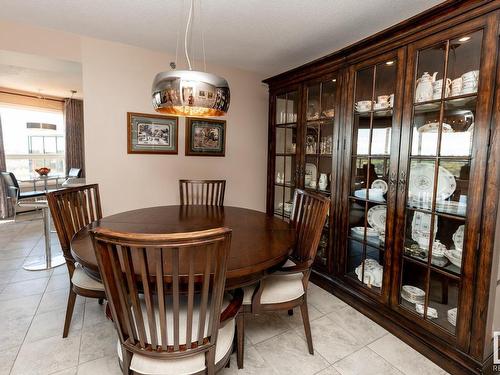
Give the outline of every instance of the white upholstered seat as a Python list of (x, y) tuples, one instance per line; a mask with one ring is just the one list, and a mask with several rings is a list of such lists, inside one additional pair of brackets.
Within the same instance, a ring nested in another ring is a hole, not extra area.
[(100, 282), (93, 279), (84, 271), (80, 264), (76, 263), (74, 272), (71, 280), (74, 285), (80, 288), (85, 289), (99, 291), (104, 291), (104, 285)]
[[(286, 302), (296, 299), (304, 295), (304, 290), (302, 282), (303, 275), (302, 273), (286, 274), (280, 274), (278, 272), (266, 278), (262, 282), (262, 286), (263, 290), (261, 296), (260, 304), (270, 304)], [(252, 285), (243, 288), (244, 293), (243, 304), (249, 306), (252, 302), (252, 298), (256, 285)], [(284, 267), (290, 267), (295, 265), (294, 261), (288, 260), (284, 265)]]
[[(205, 369), (205, 354), (201, 353), (195, 355), (177, 359), (156, 359), (138, 354), (133, 354), (130, 366), (130, 369), (140, 374), (155, 375), (186, 375), (196, 373)], [(215, 365), (221, 360), (232, 350), (232, 346), (235, 330), (235, 320), (233, 319), (224, 324), (226, 325), (219, 329), (216, 346)], [(185, 298), (181, 298), (179, 317), (179, 341), (181, 345), (186, 343), (186, 308), (187, 304)], [(197, 331), (199, 315), (198, 304), (199, 300), (195, 299), (192, 324), (193, 328), (192, 337), (192, 341), (197, 340)], [(173, 344), (173, 318), (171, 309), (167, 309), (167, 332), (169, 345)], [(155, 309), (157, 333), (159, 344), (161, 344), (161, 337), (159, 319), (159, 313)], [(147, 327), (148, 321), (147, 313), (144, 301), (141, 301), (144, 323)], [(117, 346), (118, 357), (122, 360), (122, 349), (119, 340)], [(208, 327), (209, 316), (208, 311), (207, 313), (205, 328), (205, 335)], [(230, 303), (229, 299), (224, 299), (222, 310)], [(150, 337), (149, 330), (146, 330), (147, 341), (150, 342)]]

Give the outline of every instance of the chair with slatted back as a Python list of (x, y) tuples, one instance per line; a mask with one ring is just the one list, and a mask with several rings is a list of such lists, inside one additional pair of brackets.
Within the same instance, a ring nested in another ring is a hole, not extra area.
[(325, 197), (297, 189), (294, 194), (291, 218), (290, 222), (295, 230), (296, 236), (295, 244), (287, 261), (283, 266), (264, 277), (258, 285), (254, 285), (244, 288), (244, 297), (242, 311), (237, 318), (238, 367), (243, 368), (244, 320), (244, 314), (259, 313), (265, 311), (287, 311), (292, 315), (294, 307), (300, 306), (308, 347), (310, 355), (314, 353), (308, 314), (307, 299), (307, 287), (312, 265), (316, 255), (324, 225), (328, 214), (330, 201)]
[(181, 205), (197, 205), (220, 206), (224, 206), (224, 200), (226, 180), (179, 180), (180, 200)]
[(143, 234), (115, 232), (105, 228), (95, 228), (91, 233), (98, 264), (105, 288), (112, 317), (118, 332), (118, 354), (123, 373), (158, 374), (212, 374), (227, 364), (231, 353), (235, 329), (235, 317), (241, 305), (243, 296), (242, 290), (235, 292), (232, 300), (224, 299), (224, 292), (231, 237), (231, 229), (220, 228), (197, 232), (170, 234)]
[(94, 184), (58, 190), (47, 194), (48, 203), (56, 230), (66, 262), (69, 274), (70, 282), (70, 287), (63, 333), (63, 338), (67, 337), (72, 317), (74, 307), (77, 295), (90, 298), (97, 298), (102, 305), (105, 294), (103, 284), (91, 278), (74, 259), (71, 253), (71, 247), (70, 242), (74, 235), (81, 229), (91, 223), (102, 218), (102, 213), (98, 185)]

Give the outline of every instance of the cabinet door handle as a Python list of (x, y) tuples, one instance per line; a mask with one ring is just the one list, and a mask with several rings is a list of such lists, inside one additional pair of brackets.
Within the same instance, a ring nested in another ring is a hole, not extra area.
[(389, 180), (391, 190), (393, 191), (395, 189), (397, 182), (397, 174), (394, 170), (393, 172), (391, 172)]
[(404, 171), (403, 170), (400, 174), (399, 183), (401, 187), (401, 191), (404, 193), (405, 192), (406, 184), (406, 172)]

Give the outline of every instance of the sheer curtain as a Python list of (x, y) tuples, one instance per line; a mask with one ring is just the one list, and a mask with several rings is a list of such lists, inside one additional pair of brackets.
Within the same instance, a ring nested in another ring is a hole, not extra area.
[[(3, 178), (0, 178), (0, 217), (3, 219), (9, 217), (13, 215), (13, 208), (11, 200), (7, 199), (6, 190), (4, 183)], [(4, 147), (1, 117), (0, 115), (0, 171), (6, 171), (5, 151)]]
[(64, 105), (64, 119), (66, 131), (65, 135), (66, 139), (66, 167), (67, 171), (71, 168), (79, 168), (82, 170), (81, 177), (85, 177), (84, 160), (85, 155), (84, 150), (84, 126), (83, 105), (83, 101), (74, 99), (66, 99)]

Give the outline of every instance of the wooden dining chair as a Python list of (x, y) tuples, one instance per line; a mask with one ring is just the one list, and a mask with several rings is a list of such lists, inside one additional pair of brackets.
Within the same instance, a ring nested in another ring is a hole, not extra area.
[(180, 200), (181, 205), (196, 205), (219, 206), (224, 206), (224, 201), (226, 180), (179, 180)]
[(119, 336), (117, 348), (123, 374), (137, 373), (144, 374), (213, 374), (228, 363), (232, 349), (235, 330), (235, 316), (241, 307), (243, 293), (240, 289), (231, 300), (223, 300), (231, 235), (231, 229), (220, 228), (197, 232), (172, 234), (142, 234), (115, 232), (105, 228), (97, 228), (91, 232), (98, 265), (105, 286), (112, 317)]
[(307, 288), (312, 265), (316, 255), (322, 232), (328, 214), (330, 201), (325, 197), (297, 189), (294, 194), (292, 210), (290, 222), (295, 231), (296, 237), (295, 244), (287, 261), (283, 266), (264, 277), (258, 285), (254, 285), (244, 288), (244, 299), (241, 313), (237, 318), (237, 342), (238, 348), (237, 357), (238, 367), (243, 369), (244, 323), (244, 315), (260, 313), (264, 311), (281, 311), (285, 310), (292, 315), (294, 307), (300, 306), (307, 342), (309, 353), (314, 354), (307, 304)]
[(94, 184), (58, 190), (47, 194), (48, 203), (56, 230), (66, 262), (69, 274), (70, 286), (63, 333), (63, 338), (67, 337), (68, 334), (77, 295), (90, 298), (97, 298), (101, 305), (105, 297), (104, 287), (102, 283), (91, 278), (75, 260), (72, 255), (70, 242), (74, 235), (81, 229), (92, 222), (102, 218), (102, 213), (98, 185)]

